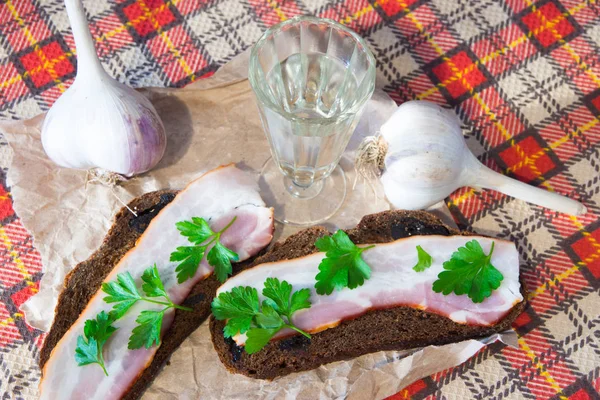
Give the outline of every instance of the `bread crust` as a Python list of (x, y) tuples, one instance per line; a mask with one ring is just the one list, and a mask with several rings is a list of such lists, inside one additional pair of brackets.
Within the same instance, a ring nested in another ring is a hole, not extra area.
[[(261, 351), (250, 355), (232, 341), (223, 337), (224, 321), (217, 321), (213, 316), (210, 320), (210, 329), (213, 343), (221, 361), (230, 372), (261, 379), (272, 379), (295, 372), (310, 370), (327, 363), (353, 358), (361, 355), (384, 350), (401, 350), (433, 345), (441, 345), (471, 338), (483, 337), (509, 329), (513, 321), (522, 311), (525, 305), (524, 301), (514, 306), (507, 315), (495, 325), (489, 327), (459, 324), (444, 316), (404, 306), (369, 311), (352, 319), (346, 320), (336, 327), (312, 335), (311, 340), (299, 335), (271, 342)], [(388, 211), (365, 216), (357, 226), (347, 231), (354, 244), (384, 243), (414, 235), (474, 235), (468, 232), (460, 232), (442, 223), (439, 219), (428, 213), (420, 211)], [(316, 227), (298, 233), (275, 245), (272, 250), (254, 260), (253, 265), (309, 255), (319, 250), (313, 245), (317, 238), (330, 233), (323, 228)]]

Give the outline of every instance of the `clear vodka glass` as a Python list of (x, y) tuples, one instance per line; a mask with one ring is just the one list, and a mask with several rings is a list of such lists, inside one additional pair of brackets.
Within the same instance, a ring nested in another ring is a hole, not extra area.
[(267, 30), (252, 49), (249, 72), (249, 80), (256, 97), (261, 119), (271, 149), (272, 161), (263, 169), (263, 179), (274, 182), (266, 182), (274, 196), (276, 219), (282, 222), (304, 225), (323, 221), (338, 210), (345, 197), (345, 179), (340, 168), (332, 175), (358, 122), (364, 106), (371, 96), (375, 85), (375, 61), (364, 40), (351, 30), (333, 21), (304, 16), (290, 19)]

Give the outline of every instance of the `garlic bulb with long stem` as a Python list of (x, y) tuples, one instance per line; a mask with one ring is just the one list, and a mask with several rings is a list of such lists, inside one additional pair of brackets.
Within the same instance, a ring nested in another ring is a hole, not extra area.
[(402, 104), (381, 128), (381, 140), (375, 141), (371, 139), (357, 155), (357, 169), (364, 171), (369, 169), (369, 165), (363, 161), (366, 153), (369, 159), (380, 159), (382, 155), (376, 156), (377, 151), (385, 152), (383, 173), (381, 179), (386, 197), (395, 207), (405, 209), (423, 209), (443, 200), (457, 189), (464, 186), (492, 189), (529, 202), (568, 214), (577, 215), (586, 213), (586, 207), (579, 202), (551, 192), (537, 188), (495, 172), (482, 164), (468, 149), (461, 130), (460, 123), (455, 114), (432, 103), (424, 101), (410, 101)]
[(81, 0), (65, 0), (68, 17), (71, 23), (77, 51), (77, 74), (74, 82), (53, 105), (46, 116), (42, 128), (42, 142), (45, 152), (54, 162), (63, 167), (81, 169), (95, 169), (112, 172), (128, 177), (150, 170), (160, 161), (166, 149), (166, 137), (164, 127), (156, 111), (150, 101), (133, 89), (117, 81), (106, 73), (97, 56), (93, 39), (89, 30)]

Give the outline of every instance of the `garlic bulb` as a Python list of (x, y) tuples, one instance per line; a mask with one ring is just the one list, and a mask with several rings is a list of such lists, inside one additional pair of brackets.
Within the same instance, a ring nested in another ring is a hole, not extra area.
[(98, 169), (112, 172), (128, 177), (147, 171), (155, 166), (163, 156), (166, 146), (166, 139), (164, 127), (156, 111), (150, 101), (136, 91), (110, 77), (104, 70), (97, 56), (91, 34), (88, 28), (81, 0), (65, 0), (67, 11), (73, 30), (78, 56), (78, 69), (75, 81), (50, 109), (42, 125), (42, 144), (47, 155), (57, 164), (64, 167), (82, 169)]
[[(587, 212), (585, 206), (574, 200), (537, 188), (495, 172), (483, 165), (468, 149), (461, 130), (460, 123), (455, 114), (436, 105), (425, 101), (409, 101), (401, 105), (390, 118), (382, 125), (380, 133), (383, 140), (370, 142), (375, 143), (382, 142), (388, 146), (384, 161), (385, 166), (381, 179), (386, 197), (396, 208), (407, 209), (424, 209), (444, 199), (457, 189), (464, 186), (493, 189), (526, 201), (562, 212), (575, 215)], [(357, 169), (364, 170), (362, 163), (365, 152), (369, 153), (368, 158), (375, 159), (372, 146), (357, 154)], [(382, 144), (377, 144), (378, 148), (382, 148)]]
[(466, 146), (460, 128), (460, 124), (456, 116), (432, 103), (424, 102), (406, 102), (381, 126), (381, 135), (388, 144), (388, 149), (385, 159), (385, 168), (381, 179), (386, 196), (391, 203), (400, 208), (409, 209), (425, 208), (434, 204), (456, 189), (458, 183), (462, 186), (461, 174), (465, 168), (463, 164)]

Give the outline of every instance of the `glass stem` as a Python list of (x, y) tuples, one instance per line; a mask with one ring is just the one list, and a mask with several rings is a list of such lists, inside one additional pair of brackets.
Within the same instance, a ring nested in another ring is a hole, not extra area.
[(313, 198), (320, 194), (322, 190), (324, 185), (324, 181), (323, 179), (313, 183), (308, 186), (298, 185), (294, 180), (287, 178), (285, 181), (286, 190), (294, 197), (302, 199), (308, 199)]

